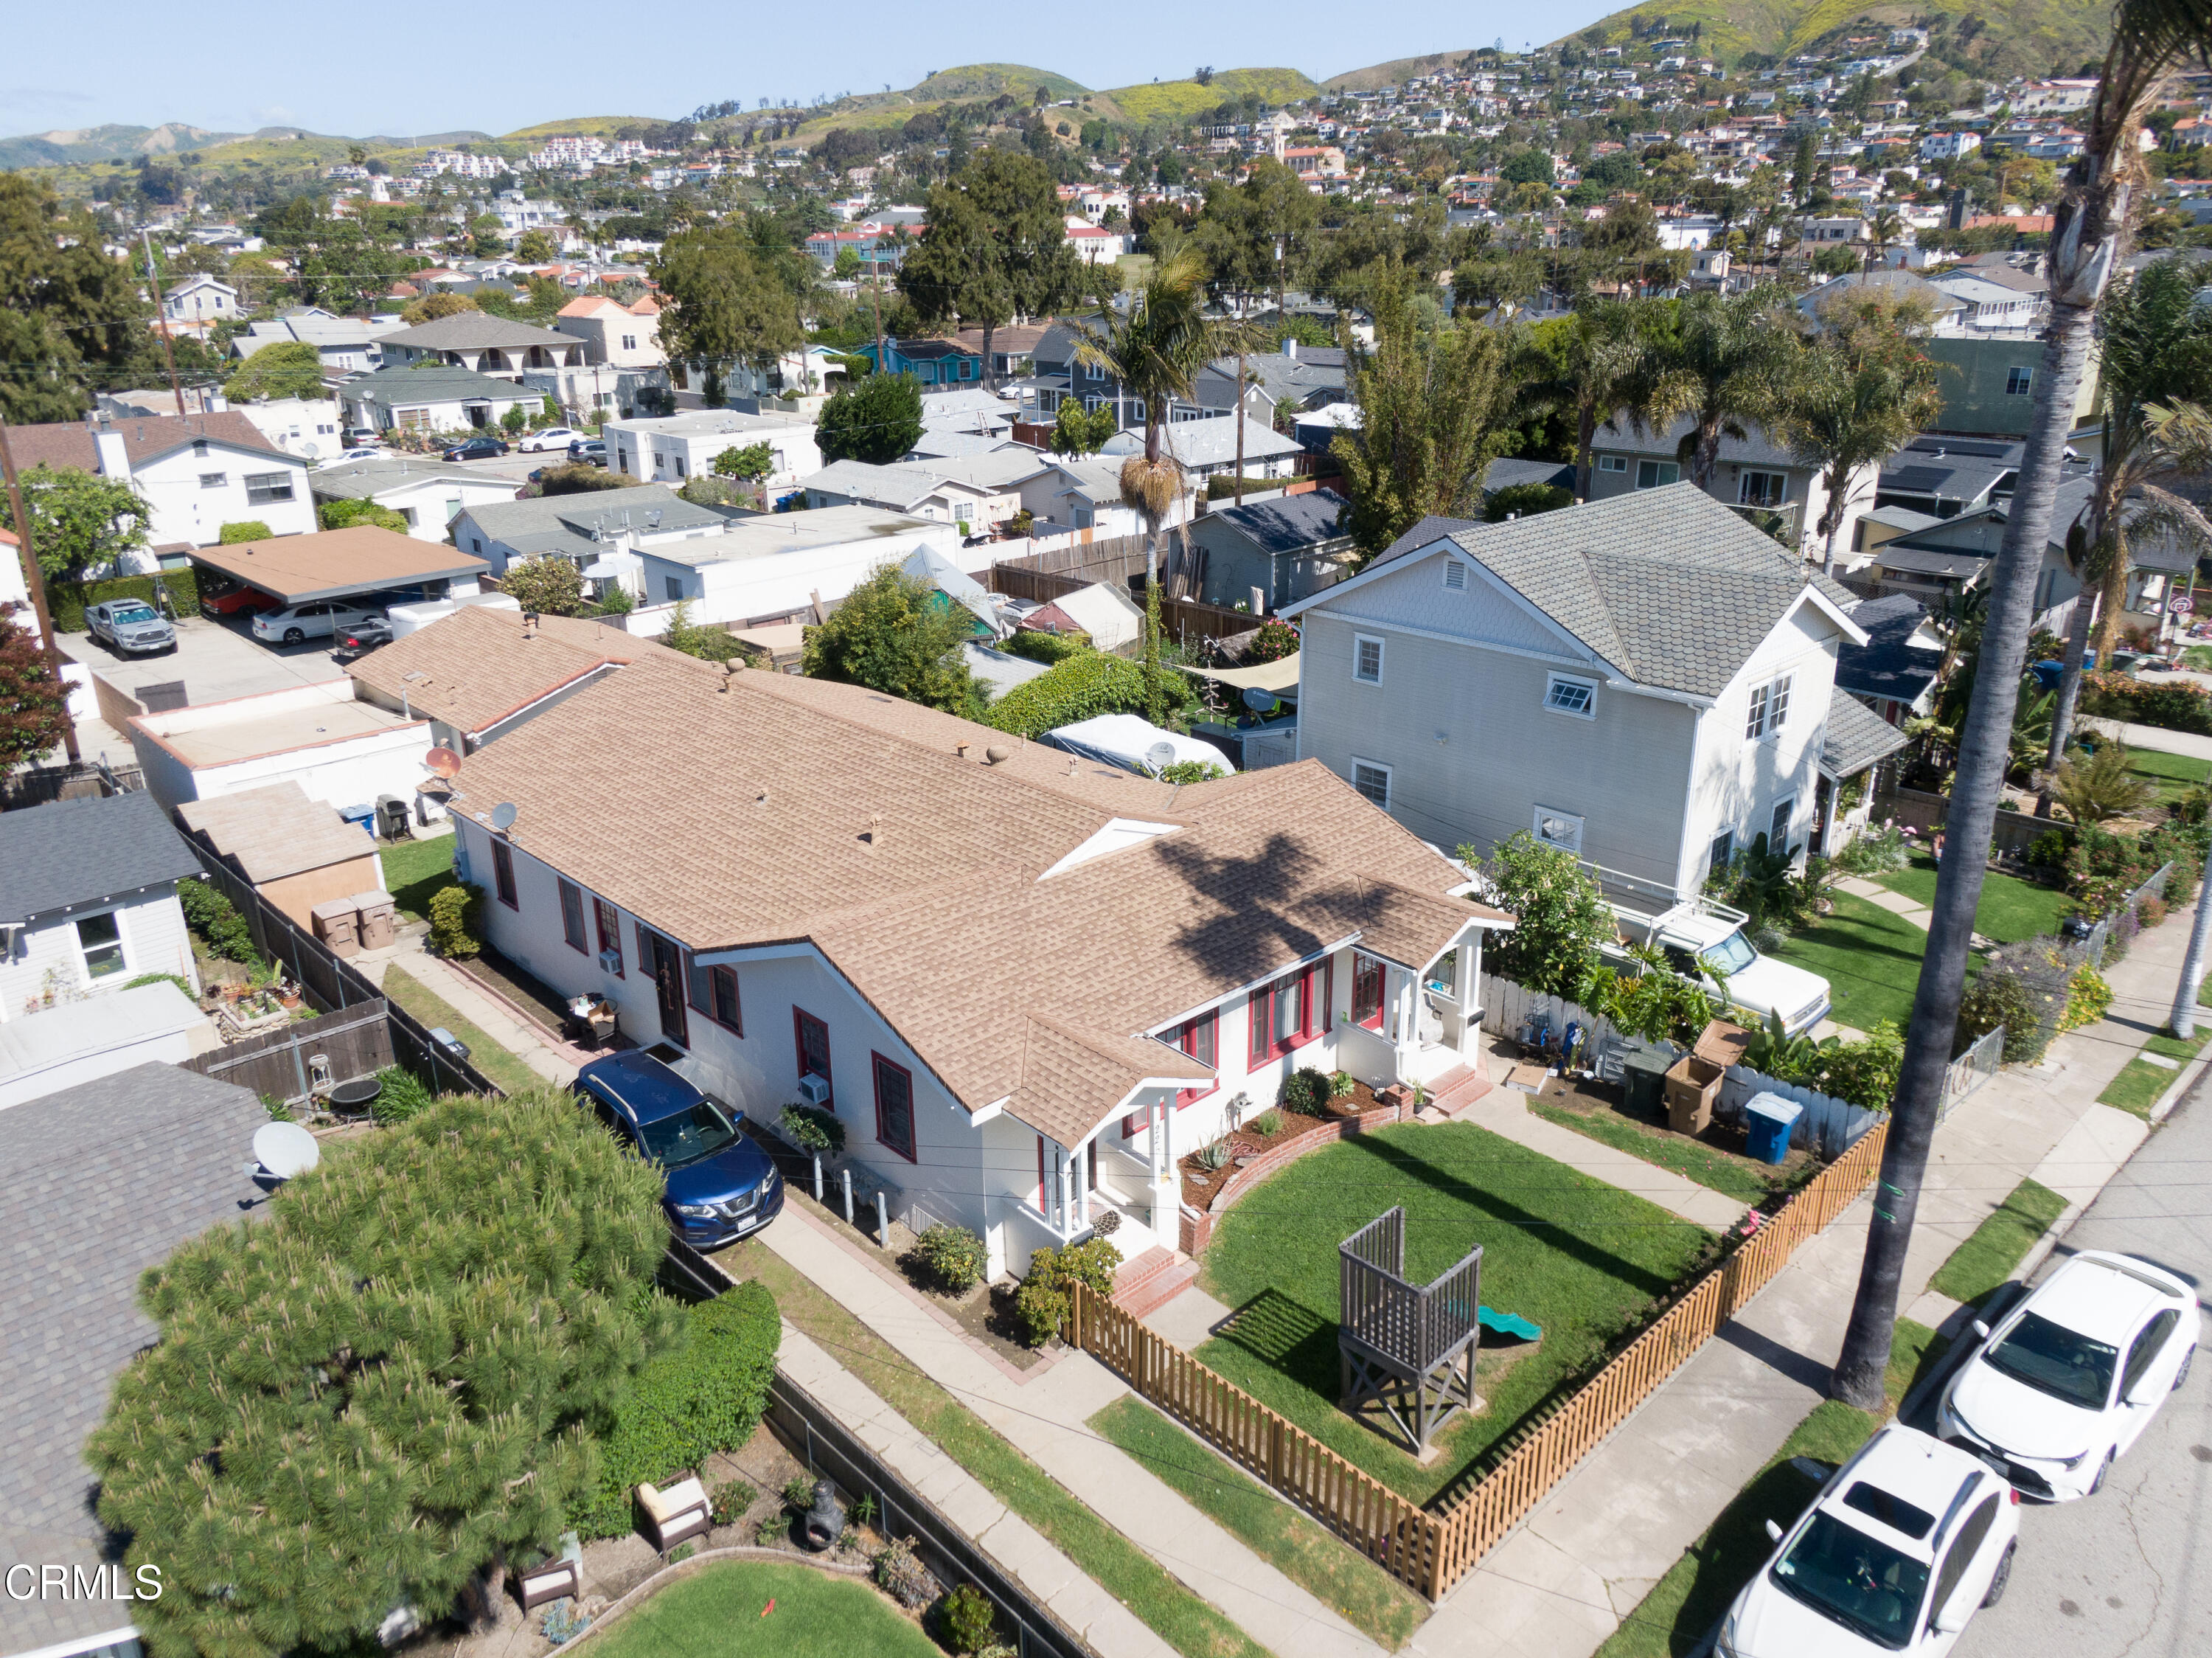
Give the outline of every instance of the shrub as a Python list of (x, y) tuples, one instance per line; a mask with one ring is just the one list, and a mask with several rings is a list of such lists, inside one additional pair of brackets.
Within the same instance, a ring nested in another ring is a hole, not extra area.
[(375, 1074), (383, 1088), (370, 1107), (376, 1123), (388, 1126), (409, 1121), (420, 1115), (436, 1101), (433, 1091), (410, 1071), (395, 1064), (382, 1069)]
[(1056, 1248), (1041, 1248), (1033, 1252), (1030, 1272), (1015, 1295), (1017, 1318), (1030, 1344), (1037, 1345), (1062, 1332), (1068, 1314), (1071, 1286), (1079, 1283), (1099, 1295), (1111, 1295), (1115, 1271), (1123, 1260), (1120, 1250), (1103, 1237), (1095, 1236), (1083, 1242)]
[(811, 1153), (841, 1154), (847, 1143), (844, 1125), (834, 1113), (808, 1106), (793, 1104), (785, 1106), (779, 1123), (784, 1137), (795, 1147)]
[(249, 925), (223, 893), (210, 881), (187, 880), (179, 881), (176, 891), (189, 928), (213, 957), (252, 967), (262, 965)]
[(1192, 1154), (1194, 1160), (1200, 1167), (1208, 1171), (1216, 1171), (1226, 1165), (1230, 1160), (1231, 1148), (1226, 1137), (1208, 1143)]
[(753, 1539), (754, 1545), (759, 1547), (773, 1547), (787, 1538), (792, 1528), (789, 1516), (779, 1511), (765, 1516), (756, 1526)]
[(716, 1526), (732, 1525), (742, 1519), (757, 1496), (756, 1488), (744, 1479), (732, 1479), (716, 1483), (710, 1494), (711, 1518)]
[(642, 1481), (661, 1483), (682, 1469), (699, 1467), (709, 1455), (744, 1445), (758, 1424), (774, 1374), (781, 1326), (774, 1298), (756, 1279), (685, 1311), (684, 1338), (645, 1363), (601, 1442), (599, 1477), (594, 1495), (580, 1515), (571, 1516), (580, 1534), (588, 1538), (619, 1537), (633, 1528), (631, 1489)]
[(168, 983), (173, 984), (189, 997), (194, 994), (188, 980), (181, 973), (147, 972), (137, 976), (120, 987), (126, 990), (137, 988), (155, 983)]
[(1249, 1125), (1253, 1131), (1264, 1137), (1272, 1137), (1281, 1131), (1284, 1125), (1280, 1112), (1273, 1108), (1261, 1112)]
[(265, 522), (259, 521), (241, 521), (222, 524), (219, 532), (219, 545), (228, 546), (264, 541), (273, 539), (273, 533)]
[(2167, 909), (2164, 901), (2157, 893), (2147, 893), (2137, 903), (2135, 911), (2142, 928), (2154, 927), (2162, 923), (2166, 917)]
[(1885, 825), (1879, 829), (1870, 829), (1852, 839), (1829, 860), (1829, 869), (1835, 874), (1867, 876), (1903, 869), (1909, 860), (1905, 836), (1893, 825)]
[(1330, 1076), (1310, 1067), (1301, 1067), (1285, 1078), (1278, 1098), (1283, 1108), (1310, 1115), (1319, 1115), (1334, 1093)]
[(2038, 835), (2029, 844), (2025, 854), (2025, 860), (2031, 867), (2053, 870), (2062, 869), (2065, 862), (2069, 843), (2063, 832), (2054, 829)]
[(1229, 774), (1223, 766), (1214, 762), (1199, 759), (1174, 762), (1159, 771), (1158, 776), (1158, 781), (1178, 785), (1199, 783), (1225, 777)]
[(793, 1516), (802, 1515), (811, 1510), (815, 1502), (815, 1481), (810, 1475), (796, 1475), (787, 1480), (781, 1493), (783, 1508)]
[(456, 958), (475, 956), (480, 953), (483, 889), (478, 885), (457, 883), (441, 888), (433, 894), (427, 905), (432, 947), (441, 955)]
[[(1000, 730), (1035, 739), (1060, 727), (1107, 713), (1146, 713), (1149, 705), (1143, 670), (1139, 662), (1091, 650), (1066, 659), (1046, 673), (1007, 692), (984, 716), (984, 722)], [(1187, 719), (1197, 703), (1186, 674), (1163, 667), (1160, 684), (1170, 725)]]
[(610, 585), (599, 601), (598, 613), (604, 615), (625, 615), (633, 612), (635, 607), (635, 600), (627, 588), (617, 582)]
[(2108, 984), (2093, 965), (2084, 962), (2069, 979), (2066, 1009), (2057, 1025), (2062, 1033), (2082, 1027), (2105, 1016), (2114, 997)]
[[(1485, 866), (1498, 905), (1516, 917), (1513, 930), (1496, 936), (1488, 948), (1494, 971), (1533, 991), (1586, 1001), (1578, 993), (1598, 961), (1599, 947), (1616, 936), (1616, 921), (1597, 884), (1571, 852), (1544, 844), (1525, 829), (1498, 845)], [(1472, 847), (1461, 847), (1458, 857), (1471, 868), (1480, 858)]]
[(1815, 1069), (1813, 1084), (1823, 1092), (1870, 1111), (1887, 1111), (1893, 1102), (1905, 1052), (1902, 1033), (1893, 1021), (1876, 1021), (1863, 1039), (1844, 1042), (1825, 1052)]
[(1081, 633), (1055, 634), (1036, 630), (1018, 630), (996, 646), (1000, 652), (1054, 666), (1072, 657), (1091, 652), (1094, 648), (1088, 635)]
[(992, 1601), (978, 1589), (969, 1585), (960, 1585), (951, 1591), (936, 1608), (944, 1643), (952, 1654), (965, 1655), (977, 1655), (989, 1644), (995, 1630), (996, 1610)]
[(988, 1264), (984, 1240), (969, 1228), (939, 1222), (925, 1228), (918, 1240), (916, 1253), (947, 1294), (964, 1294), (981, 1281)]
[(2134, 909), (2124, 907), (2109, 917), (2102, 957), (2102, 966), (2116, 965), (2125, 958), (2142, 928)]
[(872, 1566), (875, 1582), (909, 1610), (920, 1610), (939, 1597), (939, 1584), (917, 1557), (915, 1540), (908, 1539), (890, 1540), (877, 1555)]
[(1297, 653), (1301, 646), (1301, 637), (1291, 625), (1275, 619), (1270, 619), (1261, 625), (1243, 655), (1247, 665), (1279, 661)]
[(343, 498), (322, 503), (317, 509), (318, 529), (329, 532), (364, 523), (402, 534), (412, 533), (404, 517), (398, 512), (364, 498)]
[(2006, 1064), (2032, 1064), (2039, 1060), (2057, 1033), (2066, 1009), (2070, 969), (2050, 946), (2033, 942), (2009, 954), (1994, 957), (1962, 992), (1957, 1023), (1960, 1047), (2002, 1025), (2006, 1030), (2002, 1058)]
[(1348, 1098), (1355, 1093), (1356, 1079), (1347, 1071), (1339, 1070), (1331, 1074), (1329, 1080), (1331, 1099)]
[(560, 616), (580, 616), (590, 609), (578, 566), (568, 558), (543, 557), (511, 562), (501, 581), (501, 589), (526, 612)]
[(1571, 506), (1575, 501), (1571, 490), (1563, 486), (1540, 483), (1526, 483), (1505, 486), (1490, 493), (1485, 500), (1485, 520), (1489, 522), (1502, 522), (1510, 518), (1529, 516)]
[(1041, 1346), (1060, 1333), (1068, 1314), (1068, 1298), (1061, 1289), (1035, 1275), (1021, 1283), (1014, 1296), (1014, 1315), (1023, 1340), (1030, 1346)]

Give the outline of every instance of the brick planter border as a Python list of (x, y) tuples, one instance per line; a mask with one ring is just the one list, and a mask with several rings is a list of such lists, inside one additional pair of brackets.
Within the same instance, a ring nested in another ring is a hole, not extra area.
[(1209, 1245), (1218, 1218), (1267, 1177), (1304, 1155), (1352, 1135), (1414, 1119), (1414, 1092), (1400, 1083), (1381, 1090), (1376, 1097), (1385, 1102), (1373, 1110), (1332, 1121), (1260, 1157), (1235, 1173), (1218, 1190), (1203, 1212), (1186, 1203), (1179, 1205), (1178, 1245), (1183, 1253), (1194, 1258), (1201, 1257)]

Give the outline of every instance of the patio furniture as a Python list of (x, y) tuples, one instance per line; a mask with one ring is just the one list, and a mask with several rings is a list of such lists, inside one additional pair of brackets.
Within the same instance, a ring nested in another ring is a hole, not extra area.
[(580, 996), (568, 1003), (568, 1013), (572, 1028), (580, 1045), (603, 1045), (611, 1041), (618, 1031), (617, 1010), (604, 998), (595, 1003)]
[(664, 1490), (650, 1483), (641, 1483), (636, 1489), (637, 1500), (646, 1516), (646, 1533), (664, 1557), (681, 1543), (705, 1534), (712, 1528), (711, 1503), (701, 1479), (687, 1471)]
[(515, 1574), (514, 1583), (524, 1612), (528, 1612), (543, 1604), (563, 1598), (580, 1598), (582, 1576), (578, 1561), (562, 1556), (552, 1556)]

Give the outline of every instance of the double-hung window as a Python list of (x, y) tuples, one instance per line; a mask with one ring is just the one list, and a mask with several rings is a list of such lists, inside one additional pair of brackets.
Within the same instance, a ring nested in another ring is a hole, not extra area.
[(580, 953), (590, 954), (586, 944), (582, 900), (580, 888), (563, 877), (557, 881), (565, 942)]
[(826, 1082), (832, 1082), (830, 1047), (826, 1022), (794, 1007), (793, 1014), (798, 1076), (817, 1076)]
[(112, 910), (83, 917), (76, 921), (75, 929), (87, 978), (96, 981), (124, 972), (126, 966), (125, 949), (120, 936), (118, 914)]
[(519, 909), (519, 900), (511, 851), (506, 841), (495, 838), (491, 844), (496, 895), (501, 902), (511, 909)]
[(1369, 636), (1355, 636), (1353, 679), (1363, 683), (1378, 685), (1382, 682), (1385, 643), (1380, 638)]
[(1255, 1066), (1291, 1051), (1326, 1032), (1329, 1027), (1333, 985), (1333, 960), (1326, 959), (1306, 965), (1250, 993), (1249, 1061)]
[[(1213, 1066), (1218, 1061), (1218, 1014), (1210, 1012), (1182, 1025), (1177, 1043), (1184, 1054), (1202, 1064)], [(1176, 1102), (1178, 1109), (1215, 1091), (1213, 1083), (1178, 1089)]]
[(599, 951), (603, 958), (609, 958), (608, 965), (617, 978), (625, 977), (623, 945), (618, 917), (613, 907), (605, 900), (595, 897), (593, 900), (595, 927)]
[(872, 1055), (877, 1109), (877, 1135), (878, 1142), (911, 1161), (917, 1161), (915, 1132), (911, 1073), (878, 1053)]
[(1747, 741), (1778, 735), (1785, 726), (1791, 692), (1792, 676), (1785, 674), (1764, 686), (1755, 686), (1751, 691), (1746, 723)]
[(1387, 810), (1390, 803), (1390, 767), (1355, 759), (1352, 765), (1352, 783), (1356, 790), (1375, 805)]

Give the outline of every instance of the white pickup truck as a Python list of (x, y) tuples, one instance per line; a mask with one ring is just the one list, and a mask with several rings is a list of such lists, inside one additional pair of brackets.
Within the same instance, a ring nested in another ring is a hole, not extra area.
[(1764, 1021), (1769, 1014), (1778, 1014), (1789, 1035), (1805, 1033), (1826, 1016), (1832, 1003), (1828, 981), (1805, 970), (1759, 954), (1745, 936), (1746, 912), (1698, 897), (1651, 915), (1614, 904), (1623, 939), (1632, 943), (1656, 945), (1676, 972), (1712, 991), (1724, 977), (1729, 997)]

